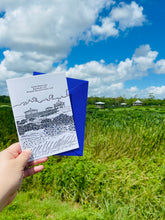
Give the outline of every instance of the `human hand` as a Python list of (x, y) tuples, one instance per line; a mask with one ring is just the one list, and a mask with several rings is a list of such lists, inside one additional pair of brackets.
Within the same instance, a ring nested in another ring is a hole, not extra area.
[[(42, 163), (48, 160), (48, 158), (47, 157), (30, 162), (28, 162), (31, 156), (31, 152), (32, 151), (28, 150), (21, 151), (21, 148), (19, 143), (15, 143), (6, 149), (0, 152), (0, 211), (7, 205), (11, 203), (17, 194), (18, 189), (21, 185), (23, 178), (30, 176), (43, 170), (43, 165), (36, 166), (37, 164)], [(31, 166), (35, 166), (35, 167), (28, 168)]]

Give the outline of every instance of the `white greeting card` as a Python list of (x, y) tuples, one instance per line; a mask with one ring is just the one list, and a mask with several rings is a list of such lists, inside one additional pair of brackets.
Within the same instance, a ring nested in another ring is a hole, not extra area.
[(59, 74), (48, 74), (25, 78), (21, 78), (11, 79), (7, 80), (7, 84), (11, 101), (14, 116), (19, 139), (21, 146), (22, 150), (27, 148), (32, 150), (32, 155), (30, 161), (44, 157), (68, 151), (79, 148), (74, 122), (72, 110), (70, 102), (65, 74), (61, 73)]

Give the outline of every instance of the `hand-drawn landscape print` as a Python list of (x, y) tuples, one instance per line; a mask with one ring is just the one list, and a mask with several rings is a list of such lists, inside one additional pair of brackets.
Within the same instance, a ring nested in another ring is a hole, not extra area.
[[(70, 103), (68, 91), (66, 86), (65, 91), (61, 91), (60, 97), (58, 92), (58, 96), (55, 95), (57, 92), (51, 93), (55, 87), (48, 87), (49, 79), (46, 86), (41, 85), (31, 86), (33, 91), (26, 90), (26, 99), (18, 103), (12, 103), (15, 120), (18, 134), (22, 149), (30, 148), (32, 151), (32, 156), (30, 160), (38, 159), (42, 157), (60, 153), (78, 148), (78, 143), (77, 138), (72, 111)], [(10, 81), (8, 84), (9, 92), (11, 89)], [(60, 79), (60, 83), (64, 83)], [(11, 103), (12, 99), (13, 94), (11, 96)], [(56, 75), (56, 82), (58, 79)], [(42, 97), (40, 93), (44, 94)]]

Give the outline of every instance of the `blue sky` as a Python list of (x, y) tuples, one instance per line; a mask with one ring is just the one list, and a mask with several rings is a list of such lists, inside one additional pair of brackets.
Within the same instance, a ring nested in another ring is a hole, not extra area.
[(68, 77), (89, 80), (89, 96), (98, 96), (115, 97), (119, 96), (134, 97), (135, 95), (141, 98), (148, 97), (151, 92), (157, 98), (165, 99), (165, 48), (164, 44), (165, 34), (165, 12), (164, 14), (165, 2), (162, 0), (138, 0), (134, 1), (92, 0), (65, 0), (59, 1), (55, 0), (25, 1), (25, 0), (14, 2), (10, 0), (0, 2), (0, 63), (0, 94), (7, 94), (7, 92), (5, 80), (9, 78), (29, 76), (34, 71), (53, 73), (58, 72), (65, 72)]

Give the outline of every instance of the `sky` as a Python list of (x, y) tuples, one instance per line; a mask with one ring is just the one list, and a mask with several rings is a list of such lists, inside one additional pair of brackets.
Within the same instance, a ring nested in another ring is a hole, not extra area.
[(165, 0), (125, 0), (123, 1), (115, 0), (37, 0), (0, 0), (0, 95), (8, 95), (6, 80), (10, 78), (23, 77), (31, 76), (34, 71), (49, 73), (56, 73), (65, 72), (67, 77), (75, 78), (89, 81), (89, 85), (88, 96), (111, 97), (123, 96), (127, 98), (133, 97), (146, 98), (152, 93), (156, 98), (165, 99), (165, 16), (164, 10), (165, 6)]

